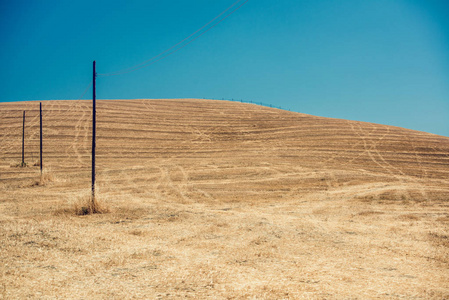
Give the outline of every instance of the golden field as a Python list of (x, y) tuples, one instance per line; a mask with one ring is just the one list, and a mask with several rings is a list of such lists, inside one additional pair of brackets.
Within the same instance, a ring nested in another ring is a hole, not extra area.
[[(318, 117), (249, 104), (212, 100), (180, 99), (176, 100), (97, 100), (97, 198), (104, 208), (104, 214), (77, 215), (77, 211), (90, 196), (91, 106), (91, 101), (43, 101), (44, 146), (43, 177), (39, 170), (39, 102), (0, 103), (0, 299), (179, 299), (448, 299), (449, 292), (449, 138), (385, 125)], [(25, 161), (29, 166), (21, 168), (22, 111), (27, 110), (25, 149)]]

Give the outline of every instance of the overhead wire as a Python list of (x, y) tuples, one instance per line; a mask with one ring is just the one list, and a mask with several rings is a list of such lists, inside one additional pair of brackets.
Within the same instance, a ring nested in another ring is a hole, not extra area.
[[(209, 31), (225, 20), (239, 9), (250, 0), (238, 0), (223, 11), (213, 19), (194, 32), (184, 39), (176, 44), (147, 60), (131, 67), (126, 68), (119, 71), (107, 73), (98, 73), (97, 76), (112, 76), (125, 74), (130, 73), (153, 64), (177, 52), (185, 47)], [(218, 19), (235, 6), (238, 6), (213, 25), (206, 29), (205, 28), (212, 24), (212, 23)], [(180, 45), (184, 43), (181, 47)], [(239, 5), (237, 4), (242, 3)], [(197, 35), (196, 37), (193, 36)], [(190, 38), (194, 37), (193, 39)]]
[(93, 80), (91, 80), (91, 81), (82, 94), (78, 99), (79, 100), (81, 100), (88, 91), (93, 84)]

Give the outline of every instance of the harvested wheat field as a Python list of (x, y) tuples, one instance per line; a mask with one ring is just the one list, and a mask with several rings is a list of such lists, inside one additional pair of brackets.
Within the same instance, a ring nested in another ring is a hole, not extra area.
[[(5, 299), (29, 298), (106, 299), (171, 299), (186, 298), (209, 299), (448, 299), (449, 292), (449, 138), (390, 126), (318, 117), (248, 104), (223, 101), (182, 99), (178, 100), (101, 100), (97, 102), (97, 196), (104, 214), (78, 215), (90, 195), (91, 101), (42, 101), (44, 114), (44, 173), (41, 179), (39, 168), (39, 102), (0, 103), (0, 295)], [(25, 138), (25, 167), (21, 167), (22, 110), (27, 110)]]

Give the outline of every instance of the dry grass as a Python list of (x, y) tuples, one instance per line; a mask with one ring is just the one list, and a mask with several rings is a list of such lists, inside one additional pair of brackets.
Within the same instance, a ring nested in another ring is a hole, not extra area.
[(39, 185), (48, 185), (55, 181), (56, 179), (54, 175), (51, 171), (47, 169), (43, 169), (41, 174), (40, 175), (39, 181)]
[(85, 196), (81, 198), (74, 202), (73, 207), (73, 211), (75, 215), (80, 215), (101, 214), (106, 213), (110, 212), (110, 211), (106, 204), (102, 201), (98, 199), (98, 195), (96, 198), (91, 195), (88, 196)]
[(21, 156), (21, 112), (25, 109), (30, 117), (26, 153), (38, 154), (38, 105), (32, 102), (0, 104), (0, 297), (7, 299), (27, 298), (120, 299), (142, 298), (157, 299), (197, 298), (203, 299), (358, 299), (376, 298), (395, 299), (449, 299), (449, 215), (448, 208), (449, 138), (382, 125), (322, 118), (245, 104), (202, 100), (98, 101), (97, 180), (97, 199), (107, 213), (84, 215), (82, 206), (89, 210), (90, 196), (90, 107), (87, 101), (44, 101), (44, 165), (48, 170), (41, 179), (38, 165), (15, 169), (9, 165)]

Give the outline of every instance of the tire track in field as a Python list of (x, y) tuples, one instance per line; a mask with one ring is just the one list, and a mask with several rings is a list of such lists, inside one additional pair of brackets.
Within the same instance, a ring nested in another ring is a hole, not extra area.
[[(356, 129), (353, 125), (351, 122), (351, 127), (353, 132), (362, 140), (364, 149), (365, 149), (365, 154), (377, 165), (388, 172), (391, 175), (400, 180), (402, 179), (394, 172), (394, 169), (396, 169), (389, 164), (384, 165), (386, 160), (383, 160), (384, 164), (380, 163), (375, 157), (372, 152), (373, 148), (375, 153), (376, 151), (376, 155), (382, 158), (381, 154), (377, 151), (377, 153), (375, 147), (377, 142), (372, 141), (370, 146), (367, 142), (365, 136), (366, 134), (360, 125), (360, 124), (356, 123), (356, 124), (358, 128)], [(375, 129), (373, 129), (368, 133), (368, 137), (372, 133)], [(380, 140), (384, 138), (386, 134), (380, 138)], [(402, 170), (400, 172), (403, 174)]]
[[(404, 176), (411, 177), (407, 175), (403, 172), (403, 171), (387, 162), (384, 157), (382, 153), (377, 149), (377, 145), (380, 141), (384, 139), (386, 135), (388, 135), (390, 133), (390, 129), (386, 126), (385, 127), (387, 128), (387, 132), (378, 139), (371, 139), (372, 141), (372, 147), (369, 149), (373, 149), (374, 152), (378, 157), (384, 164), (388, 168), (389, 166), (391, 170), (394, 171), (394, 170), (398, 172), (402, 175)], [(372, 130), (376, 129), (377, 131), (377, 127), (373, 125), (372, 125), (374, 129)], [(359, 126), (359, 127), (362, 132), (362, 129), (360, 125)], [(372, 134), (370, 133), (367, 135), (369, 136)]]
[(197, 201), (201, 199), (215, 200), (214, 196), (207, 192), (195, 186), (195, 182), (190, 180), (188, 173), (183, 166), (175, 163), (165, 163), (158, 167), (160, 174), (159, 179), (155, 186), (154, 190), (158, 191), (162, 198), (166, 198), (170, 199), (172, 197), (177, 200), (180, 200), (184, 203), (189, 203)]
[(201, 142), (203, 143), (208, 142), (212, 142), (212, 140), (211, 135), (204, 130), (201, 130), (195, 127), (191, 127), (191, 134), (195, 137), (193, 141), (194, 142)]
[(189, 179), (189, 175), (187, 171), (186, 171), (184, 167), (178, 164), (173, 168), (181, 174), (181, 178), (179, 183), (177, 186), (179, 192), (183, 194), (185, 198), (182, 199), (189, 202), (193, 202), (197, 201), (202, 198), (206, 198), (208, 200), (216, 200), (213, 196), (207, 192), (196, 187), (194, 182)]
[(191, 198), (189, 195), (189, 185), (190, 185), (189, 181), (189, 177), (187, 173), (184, 168), (180, 165), (179, 164), (174, 167), (181, 175), (181, 177), (179, 181), (179, 184), (177, 184), (177, 188), (182, 196), (182, 198), (186, 201), (191, 202), (196, 200)]
[[(426, 189), (421, 183), (419, 179), (415, 176), (408, 175), (401, 171), (399, 168), (395, 167), (386, 161), (379, 151), (378, 150), (375, 146), (375, 150), (384, 163), (390, 166), (396, 170), (401, 173), (402, 176), (415, 183), (417, 188), (419, 188), (423, 197), (427, 200), (428, 199), (428, 195), (427, 194)], [(413, 145), (409, 136), (407, 136), (407, 138), (408, 142), (412, 144), (412, 146), (416, 159), (418, 166), (421, 170), (423, 173), (423, 166), (418, 154), (415, 148), (414, 143)], [(387, 131), (385, 135), (381, 138), (383, 139), (386, 135), (390, 134), (390, 127), (385, 125), (378, 125), (385, 127)], [(407, 193), (408, 196), (410, 196), (410, 193)]]
[[(414, 155), (419, 168), (421, 169), (422, 177), (424, 178), (428, 178), (428, 174), (426, 169), (424, 168), (422, 160), (420, 155), (418, 153), (415, 144), (409, 136), (407, 136), (407, 140), (411, 146), (413, 150)], [(422, 184), (418, 185), (421, 187), (421, 193), (423, 197), (427, 200), (429, 199), (426, 189)], [(418, 181), (415, 177), (415, 182), (419, 182)]]
[[(89, 111), (90, 112), (88, 117), (86, 118), (82, 127), (84, 132), (83, 141), (82, 145), (84, 149), (83, 151), (85, 157), (89, 156), (88, 150), (87, 150), (89, 146), (89, 136), (93, 135), (92, 134), (91, 131), (91, 121), (93, 117), (93, 112), (87, 104), (83, 104), (86, 102), (82, 102), (82, 106), (85, 110), (83, 111)], [(89, 165), (89, 162), (84, 162), (85, 165)], [(78, 159), (81, 160), (79, 159), (83, 160), (82, 159), (79, 155)], [(78, 152), (79, 154), (79, 149)]]
[(359, 184), (357, 185), (341, 187), (332, 191), (328, 191), (329, 195), (335, 196), (339, 196), (339, 199), (345, 201), (353, 199), (358, 197), (371, 196), (378, 195), (385, 192), (397, 191), (401, 191), (405, 194), (410, 198), (409, 191), (411, 187), (409, 184), (399, 183), (395, 183), (375, 182), (373, 183)]
[[(52, 150), (48, 151), (47, 149), (47, 158), (51, 158), (53, 156), (64, 153), (61, 163), (65, 165), (70, 161), (71, 154), (69, 152), (71, 144), (70, 136), (65, 127), (70, 126), (74, 123), (74, 119), (76, 110), (76, 101), (68, 101), (61, 106), (61, 101), (48, 101), (43, 104), (43, 112), (44, 136), (51, 134), (55, 137), (51, 140), (46, 139), (44, 148)], [(67, 135), (64, 137), (58, 137), (61, 136)]]
[[(382, 140), (388, 135), (390, 134), (390, 128), (385, 125), (381, 125), (386, 128), (387, 132), (378, 139), (371, 139), (371, 146), (369, 149), (365, 147), (371, 159), (377, 164), (382, 167), (393, 176), (399, 180), (404, 187), (408, 185), (405, 179), (409, 182), (414, 182), (416, 188), (420, 189), (422, 195), (425, 199), (429, 199), (426, 190), (426, 189), (421, 183), (419, 179), (414, 176), (408, 175), (398, 168), (387, 162), (384, 157), (377, 148), (377, 144)], [(409, 189), (405, 189), (399, 188), (399, 190), (403, 190), (409, 200), (411, 197)], [(373, 156), (372, 152), (380, 159), (381, 163)], [(359, 130), (363, 135), (363, 130), (358, 123)], [(365, 138), (362, 135), (357, 133), (361, 137), (365, 142)], [(373, 131), (367, 134), (370, 136)], [(376, 126), (372, 125), (373, 128), (377, 128)], [(395, 173), (398, 172), (399, 174)]]
[(161, 174), (160, 181), (156, 187), (156, 190), (159, 190), (162, 195), (166, 196), (174, 193), (176, 195), (180, 196), (181, 199), (186, 202), (190, 202), (190, 200), (183, 190), (179, 187), (179, 185), (174, 183), (170, 174), (171, 173), (170, 169), (171, 169), (170, 165), (166, 165), (168, 166), (163, 166), (159, 167), (160, 172)]
[(82, 128), (84, 125), (86, 119), (87, 113), (87, 111), (83, 109), (82, 105), (80, 103), (76, 103), (75, 108), (77, 112), (81, 112), (81, 114), (78, 118), (74, 127), (74, 137), (70, 145), (66, 150), (67, 159), (66, 160), (70, 163), (72, 157), (74, 157), (78, 162), (81, 166), (87, 166), (82, 160), (81, 154), (79, 152), (79, 138), (82, 133)]
[[(391, 164), (387, 163), (376, 147), (377, 143), (385, 137), (389, 131), (385, 134), (379, 139), (375, 141), (373, 140), (371, 141), (371, 145), (369, 148), (366, 139), (362, 134), (365, 134), (360, 124), (357, 124), (358, 130), (356, 130), (352, 125), (353, 132), (361, 138), (364, 146), (365, 152), (368, 156), (375, 164), (379, 166), (385, 170), (391, 175), (403, 184), (404, 182), (404, 178), (396, 173), (395, 170), (399, 171), (401, 175), (405, 175), (404, 173), (391, 165)], [(374, 149), (375, 154), (382, 160), (383, 164), (378, 161), (372, 153), (372, 149)], [(368, 133), (368, 137), (372, 133), (374, 129)], [(406, 191), (408, 197), (410, 197), (410, 192)]]
[[(333, 162), (343, 154), (346, 153), (351, 152), (347, 150), (345, 151), (337, 151), (329, 158), (323, 161), (322, 164), (325, 165), (328, 163)], [(364, 154), (364, 152), (362, 152), (354, 157), (348, 161), (340, 161), (339, 164), (344, 165), (349, 165), (355, 160)], [(363, 140), (359, 139), (355, 142), (350, 144), (351, 150), (355, 149), (359, 146), (363, 144)], [(354, 129), (354, 128), (352, 124), (353, 121), (347, 121), (347, 125), (348, 123), (352, 129), (353, 131)]]
[[(21, 131), (19, 130), (22, 118), (17, 114), (16, 121), (17, 119), (17, 124), (13, 123), (13, 126), (6, 127), (8, 126), (3, 127), (3, 125), (7, 125), (7, 122), (5, 122), (4, 118), (0, 124), (0, 133), (1, 137), (0, 150), (4, 153), (12, 151), (12, 149), (16, 148), (15, 144), (20, 144), (18, 142), (21, 137), (20, 133)], [(13, 113), (6, 111), (1, 111), (2, 114), (7, 114), (7, 118), (14, 118)], [(17, 139), (17, 143), (13, 142)], [(20, 138), (19, 137), (20, 134)]]
[(422, 177), (428, 177), (428, 174), (426, 169), (424, 168), (422, 160), (420, 155), (418, 153), (415, 144), (409, 136), (406, 137), (408, 142), (411, 146), (412, 147), (414, 156), (419, 168), (421, 169)]
[(152, 100), (148, 100), (144, 99), (139, 102), (142, 103), (146, 109), (146, 111), (151, 112), (153, 112), (157, 111), (157, 110), (154, 104), (149, 102)]
[[(351, 131), (355, 133), (359, 137), (359, 141), (356, 142), (351, 145), (351, 149), (355, 149), (355, 148), (360, 145), (364, 145), (363, 146), (364, 151), (356, 155), (349, 160), (345, 162), (341, 162), (342, 165), (348, 165), (352, 163), (359, 158), (364, 155), (368, 155), (369, 158), (378, 165), (382, 167), (382, 168), (386, 168), (382, 166), (372, 157), (371, 153), (371, 149), (373, 149), (377, 144), (380, 140), (384, 139), (387, 134), (384, 134), (379, 140), (372, 142), (369, 148), (367, 142), (366, 144), (366, 139), (355, 129), (354, 125), (354, 121), (347, 121), (347, 122), (350, 126)], [(331, 158), (325, 161), (326, 162), (332, 161), (333, 160), (339, 155), (335, 153), (334, 157)], [(372, 134), (375, 129), (372, 129), (369, 133), (369, 135)], [(363, 133), (363, 131), (360, 126), (361, 125), (356, 124), (359, 128)]]

